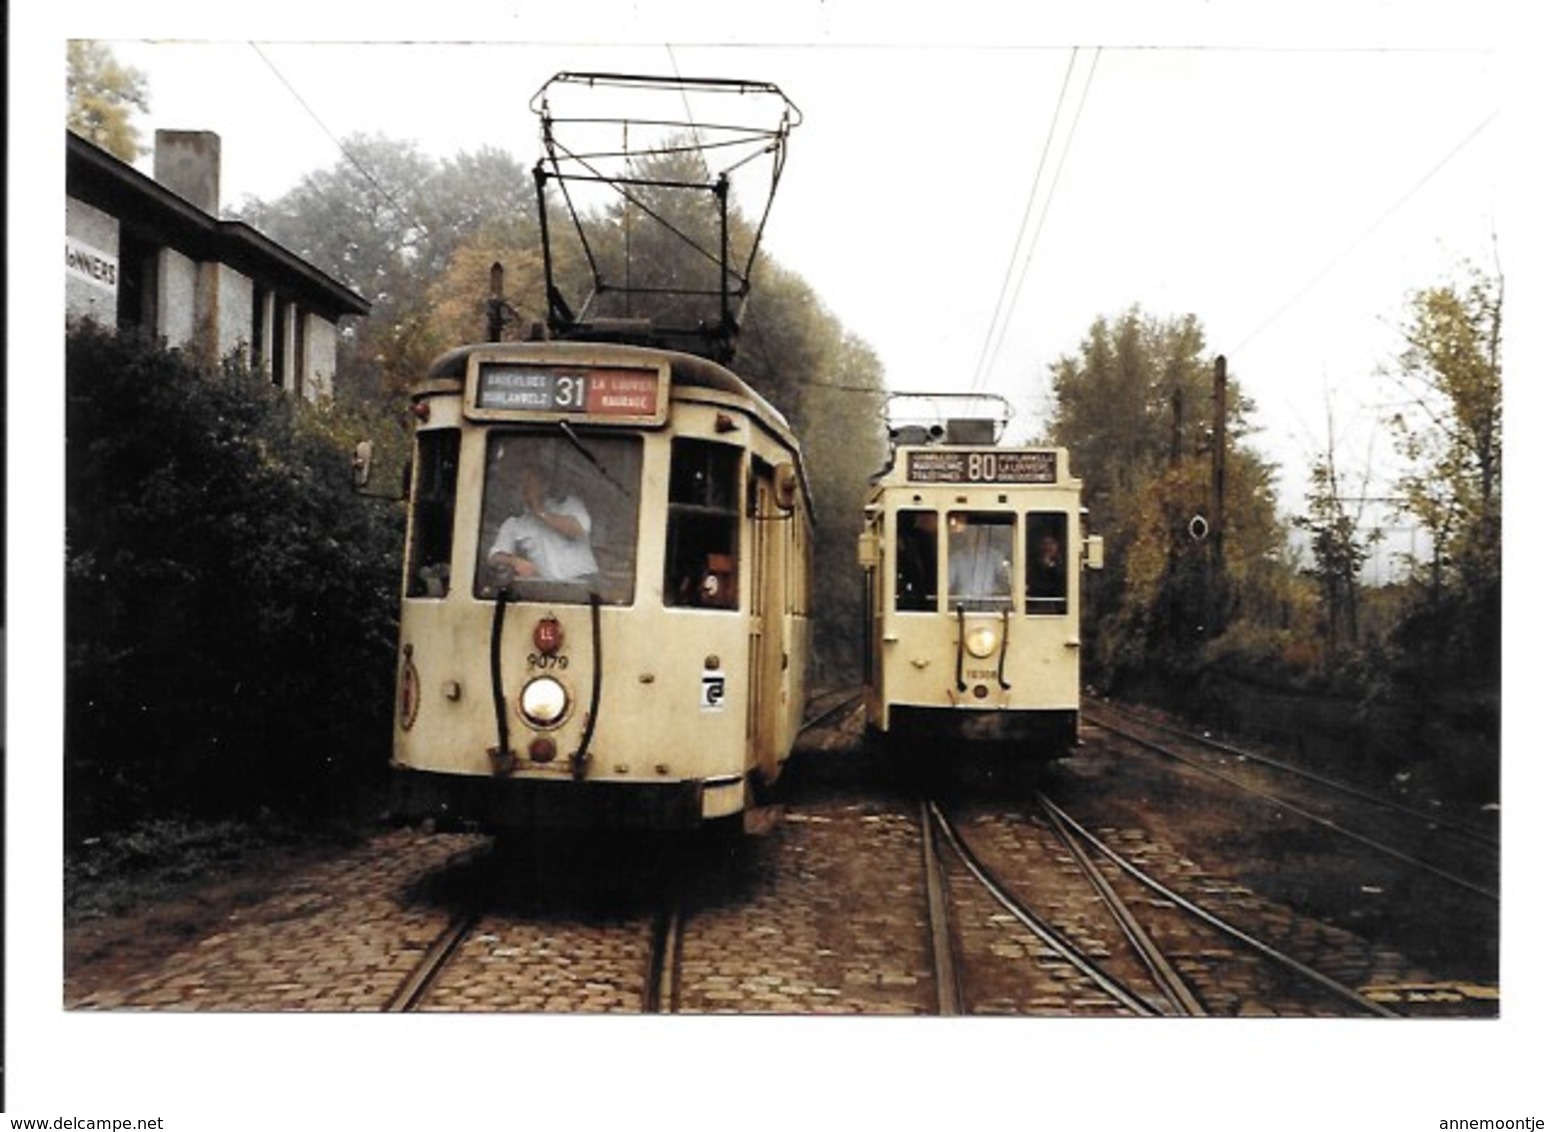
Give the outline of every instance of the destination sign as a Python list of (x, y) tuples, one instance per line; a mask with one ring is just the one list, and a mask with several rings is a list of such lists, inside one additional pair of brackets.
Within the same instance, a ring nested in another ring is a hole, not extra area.
[(976, 484), (988, 483), (1029, 484), (1053, 484), (1057, 477), (1057, 453), (1053, 451), (1026, 451), (943, 448), (908, 452), (907, 480), (914, 483)]
[(479, 367), (474, 405), (475, 409), (634, 420), (659, 420), (662, 415), (660, 375), (654, 370), (620, 367), (562, 366), (515, 363), (482, 363)]

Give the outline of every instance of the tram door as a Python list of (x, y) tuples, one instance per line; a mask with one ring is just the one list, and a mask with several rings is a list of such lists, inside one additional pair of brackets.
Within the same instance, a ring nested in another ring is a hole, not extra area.
[(748, 667), (750, 675), (748, 731), (753, 756), (763, 778), (768, 781), (777, 775), (783, 726), (785, 673), (783, 556), (786, 544), (784, 520), (792, 521), (790, 516), (776, 508), (773, 467), (753, 460), (749, 514), (752, 519), (750, 660)]

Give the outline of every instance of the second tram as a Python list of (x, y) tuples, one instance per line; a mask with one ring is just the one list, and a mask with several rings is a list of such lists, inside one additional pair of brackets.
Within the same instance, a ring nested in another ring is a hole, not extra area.
[(1102, 566), (1103, 541), (1084, 532), (1080, 480), (1071, 474), (1066, 449), (1053, 447), (1001, 447), (993, 421), (974, 417), (894, 429), (891, 460), (868, 493), (858, 551), (866, 586), (865, 702), (867, 727), (879, 735), (962, 740), (1014, 746), (1036, 760), (1062, 757), (1077, 743), (1080, 693), (1080, 571)]

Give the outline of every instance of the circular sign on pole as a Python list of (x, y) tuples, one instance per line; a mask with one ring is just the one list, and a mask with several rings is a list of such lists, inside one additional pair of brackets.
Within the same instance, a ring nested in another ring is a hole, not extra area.
[(1201, 515), (1195, 514), (1188, 523), (1188, 534), (1195, 541), (1202, 541), (1209, 532), (1209, 522)]

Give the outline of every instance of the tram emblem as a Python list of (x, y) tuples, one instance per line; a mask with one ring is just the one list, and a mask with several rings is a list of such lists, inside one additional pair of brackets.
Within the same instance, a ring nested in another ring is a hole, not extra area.
[(702, 674), (700, 707), (702, 711), (719, 712), (724, 711), (726, 684), (724, 675), (721, 671), (704, 670)]

